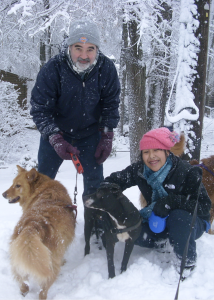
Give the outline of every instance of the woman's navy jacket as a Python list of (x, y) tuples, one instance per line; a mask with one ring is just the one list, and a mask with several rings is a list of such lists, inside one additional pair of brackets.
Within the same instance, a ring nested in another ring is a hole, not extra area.
[(63, 53), (50, 59), (42, 68), (38, 74), (36, 82), (31, 94), (31, 114), (35, 123), (43, 138), (48, 140), (48, 136), (54, 132), (62, 131), (63, 133), (76, 139), (80, 139), (95, 133), (100, 128), (107, 127), (111, 129), (116, 127), (119, 121), (119, 114), (118, 110), (119, 104), (120, 85), (116, 69), (114, 63), (108, 58), (101, 53), (95, 66), (85, 79), (82, 79), (80, 75), (75, 72), (69, 65), (67, 55)]

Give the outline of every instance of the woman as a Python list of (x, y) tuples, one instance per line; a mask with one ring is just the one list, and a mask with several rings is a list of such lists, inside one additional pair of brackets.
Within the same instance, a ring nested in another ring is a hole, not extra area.
[[(208, 196), (203, 184), (200, 185), (202, 178), (202, 172), (201, 168), (192, 166), (187, 162), (174, 155), (170, 150), (179, 140), (179, 135), (175, 132), (170, 132), (167, 128), (163, 127), (146, 132), (140, 142), (140, 148), (142, 155), (142, 160), (129, 166), (125, 169), (119, 172), (112, 173), (109, 177), (105, 178), (105, 182), (115, 183), (119, 185), (122, 191), (133, 186), (138, 186), (147, 203), (146, 207), (140, 210), (142, 217), (142, 228), (140, 237), (137, 239), (136, 244), (143, 247), (154, 248), (163, 247), (167, 238), (173, 247), (174, 252), (177, 258), (175, 264), (176, 269), (179, 274), (181, 260), (187, 240), (189, 235), (193, 212), (198, 198), (198, 205), (196, 222), (191, 234), (186, 261), (185, 269), (183, 273), (183, 280), (188, 276), (195, 267), (197, 255), (196, 252), (196, 241), (208, 229), (210, 217), (211, 200)], [(166, 218), (166, 227), (162, 232), (158, 233), (152, 231), (148, 223), (153, 212), (157, 217)]]

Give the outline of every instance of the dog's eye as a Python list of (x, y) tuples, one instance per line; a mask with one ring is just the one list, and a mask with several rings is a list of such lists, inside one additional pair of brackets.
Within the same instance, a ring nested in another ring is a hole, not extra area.
[(20, 188), (22, 186), (18, 184), (14, 186), (16, 187), (14, 188)]

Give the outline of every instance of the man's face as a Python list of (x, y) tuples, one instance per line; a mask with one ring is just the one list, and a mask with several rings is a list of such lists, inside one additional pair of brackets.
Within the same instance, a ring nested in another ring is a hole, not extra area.
[(76, 43), (74, 44), (69, 46), (69, 47), (71, 58), (75, 66), (79, 69), (83, 71), (87, 69), (95, 60), (97, 53), (97, 49), (96, 45), (89, 43), (84, 43), (86, 44), (80, 43)]

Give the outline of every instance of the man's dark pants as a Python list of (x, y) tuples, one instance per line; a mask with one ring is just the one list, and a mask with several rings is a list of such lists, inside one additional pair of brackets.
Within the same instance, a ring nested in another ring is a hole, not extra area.
[[(94, 155), (98, 144), (100, 139), (100, 134), (98, 132), (94, 134), (85, 138), (79, 139), (72, 139), (68, 137), (63, 136), (66, 141), (67, 141), (73, 146), (77, 147), (80, 152), (79, 159), (82, 165), (84, 170), (83, 177), (84, 187), (84, 191), (83, 195), (92, 193), (98, 188), (100, 184), (103, 180), (103, 165), (97, 165)], [(58, 170), (63, 161), (58, 155), (50, 144), (48, 140), (41, 138), (40, 143), (38, 155), (38, 170), (39, 172), (48, 176), (53, 179), (55, 178)], [(71, 168), (74, 168), (71, 161), (66, 162), (71, 165)]]

